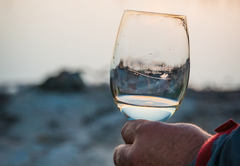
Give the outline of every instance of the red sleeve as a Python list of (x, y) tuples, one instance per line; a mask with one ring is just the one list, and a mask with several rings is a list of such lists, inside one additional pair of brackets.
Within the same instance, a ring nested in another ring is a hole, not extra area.
[(211, 157), (211, 152), (212, 146), (215, 140), (219, 137), (224, 134), (230, 134), (234, 129), (238, 128), (239, 125), (231, 119), (220, 126), (216, 129), (215, 130), (217, 133), (206, 142), (203, 145), (198, 153), (198, 155), (196, 161), (196, 166), (206, 166)]

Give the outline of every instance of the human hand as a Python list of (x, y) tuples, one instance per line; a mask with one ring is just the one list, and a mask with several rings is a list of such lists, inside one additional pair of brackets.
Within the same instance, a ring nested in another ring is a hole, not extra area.
[(116, 166), (180, 166), (184, 166), (188, 165), (193, 161), (204, 142), (212, 136), (200, 128), (194, 125), (185, 123), (178, 123), (174, 124), (155, 121), (139, 120), (133, 120), (126, 123), (122, 129), (121, 133), (125, 144), (116, 147), (114, 155), (114, 162)]

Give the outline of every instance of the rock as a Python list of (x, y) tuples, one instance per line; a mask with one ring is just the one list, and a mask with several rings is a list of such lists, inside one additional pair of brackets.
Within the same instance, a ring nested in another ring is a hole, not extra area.
[(41, 89), (53, 91), (65, 91), (63, 92), (72, 91), (82, 91), (85, 85), (84, 84), (81, 78), (80, 73), (70, 73), (66, 71), (62, 71), (59, 75), (55, 77), (51, 77), (46, 80), (43, 84), (39, 86)]
[(30, 159), (30, 155), (28, 150), (26, 149), (22, 149), (24, 148), (17, 150), (13, 153), (9, 159), (5, 164), (5, 165), (14, 166), (20, 166), (29, 165), (26, 163), (28, 163)]
[(81, 156), (80, 152), (79, 154), (79, 149), (75, 146), (71, 144), (64, 144), (64, 145), (56, 147), (57, 148), (51, 149), (48, 153), (48, 155), (46, 155), (38, 161), (36, 165), (39, 166), (74, 166), (78, 166), (82, 165), (80, 160), (79, 159)]
[(18, 121), (18, 118), (15, 116), (6, 111), (5, 106), (9, 101), (10, 99), (10, 95), (9, 95), (5, 93), (0, 93), (0, 136), (4, 134), (6, 134), (6, 133), (11, 125)]
[(36, 138), (38, 143), (43, 144), (48, 146), (52, 146), (62, 144), (68, 140), (67, 136), (63, 134), (40, 134), (42, 135), (38, 135)]
[(10, 97), (8, 94), (4, 93), (0, 93), (0, 109), (2, 109), (5, 103), (9, 101)]

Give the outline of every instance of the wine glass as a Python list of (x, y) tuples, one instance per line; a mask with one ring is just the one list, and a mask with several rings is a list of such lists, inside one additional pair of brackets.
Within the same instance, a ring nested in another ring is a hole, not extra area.
[(114, 52), (112, 57), (110, 73), (110, 85), (113, 98), (120, 111), (128, 120), (143, 119), (157, 121), (164, 121), (171, 117), (179, 107), (184, 98), (188, 84), (190, 67), (189, 39), (186, 16), (180, 15), (165, 14), (149, 12), (126, 10), (123, 15), (115, 44)]

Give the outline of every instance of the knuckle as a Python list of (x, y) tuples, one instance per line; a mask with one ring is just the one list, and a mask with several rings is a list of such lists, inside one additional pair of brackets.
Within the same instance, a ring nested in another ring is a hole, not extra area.
[(138, 165), (139, 157), (139, 152), (141, 151), (134, 149), (133, 149), (129, 152), (128, 157), (128, 164), (132, 166), (137, 166)]
[(149, 122), (139, 124), (136, 129), (136, 133), (139, 134), (145, 133), (146, 135), (149, 131), (150, 132), (158, 130), (161, 130), (162, 128), (162, 124), (160, 122), (156, 121), (147, 121)]
[(144, 120), (134, 120), (126, 122), (122, 129), (121, 130), (121, 134), (123, 135), (129, 131), (136, 130), (136, 127), (140, 124), (144, 123), (146, 121)]
[(124, 126), (123, 126), (121, 130), (121, 134), (123, 135), (127, 129), (131, 126), (133, 122), (131, 121), (127, 121), (129, 122), (126, 122)]
[(132, 163), (131, 152), (131, 147), (126, 145), (127, 144), (123, 144), (118, 146), (115, 148), (115, 151), (113, 157), (114, 164), (117, 166), (121, 166), (125, 165), (123, 166), (127, 165), (132, 166), (131, 161)]
[(120, 145), (116, 147), (114, 152), (113, 159), (114, 163), (116, 166), (119, 165), (120, 161), (121, 154), (120, 156), (121, 152), (121, 150), (123, 145)]
[(138, 124), (138, 126), (136, 128), (136, 133), (139, 134), (143, 133), (144, 131), (148, 130), (148, 125), (149, 127), (148, 123), (142, 123)]
[(113, 159), (115, 165), (119, 164), (118, 163), (118, 161), (117, 148), (119, 147), (116, 147), (114, 152)]

